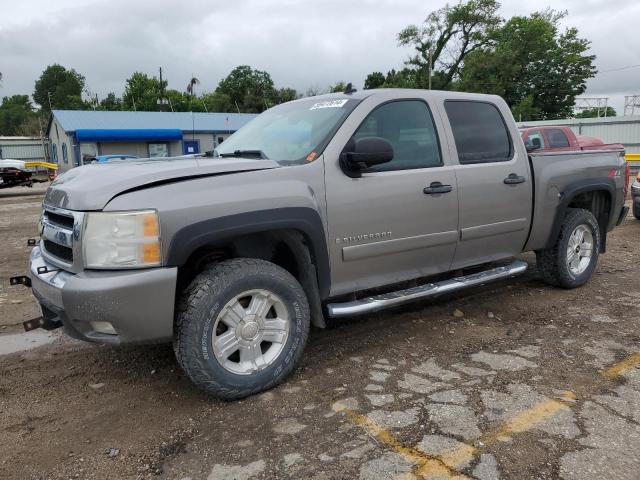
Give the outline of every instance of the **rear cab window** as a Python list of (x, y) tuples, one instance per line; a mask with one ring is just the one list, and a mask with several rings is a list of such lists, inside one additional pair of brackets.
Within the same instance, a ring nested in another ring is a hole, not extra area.
[(566, 148), (570, 146), (569, 142), (565, 133), (560, 129), (547, 129), (546, 134), (550, 148)]
[(463, 165), (468, 164), (499, 162), (508, 161), (513, 158), (513, 144), (504, 119), (496, 106), (488, 102), (468, 100), (447, 100), (444, 105), (454, 137), (458, 155), (459, 163)]

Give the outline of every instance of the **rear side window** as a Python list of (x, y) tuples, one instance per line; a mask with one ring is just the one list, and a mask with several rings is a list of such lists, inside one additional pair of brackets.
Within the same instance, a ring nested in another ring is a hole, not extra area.
[(564, 132), (560, 129), (549, 129), (546, 131), (550, 147), (555, 148), (565, 148), (570, 146), (567, 138)]
[(445, 108), (453, 133), (460, 163), (468, 164), (509, 161), (513, 155), (513, 146), (504, 119), (495, 105), (483, 102), (450, 100), (445, 102)]
[(394, 151), (394, 159), (390, 162), (372, 167), (365, 171), (372, 172), (377, 172), (424, 168), (441, 166), (442, 162), (437, 134), (431, 113), (427, 105), (423, 101), (415, 100), (404, 100), (390, 102), (377, 107), (364, 121), (354, 135), (353, 140), (357, 140), (367, 137), (382, 137), (391, 143)]

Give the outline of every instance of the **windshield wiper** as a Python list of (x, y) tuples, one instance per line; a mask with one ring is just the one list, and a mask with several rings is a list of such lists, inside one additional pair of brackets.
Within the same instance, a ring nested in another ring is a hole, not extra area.
[(228, 157), (254, 157), (262, 159), (269, 159), (262, 150), (235, 150), (234, 152), (224, 153), (220, 153), (219, 156), (223, 158)]

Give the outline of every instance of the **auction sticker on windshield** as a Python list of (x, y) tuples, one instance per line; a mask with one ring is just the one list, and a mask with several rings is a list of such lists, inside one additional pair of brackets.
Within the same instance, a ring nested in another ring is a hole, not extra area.
[(328, 108), (341, 108), (347, 103), (348, 99), (343, 99), (341, 100), (335, 100), (315, 103), (309, 110), (314, 110)]

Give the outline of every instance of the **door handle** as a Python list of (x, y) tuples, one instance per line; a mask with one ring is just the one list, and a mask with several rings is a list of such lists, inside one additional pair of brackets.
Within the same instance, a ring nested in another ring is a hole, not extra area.
[(527, 180), (524, 176), (520, 176), (514, 173), (510, 173), (507, 178), (504, 179), (504, 184), (510, 185), (523, 183)]
[(454, 188), (450, 185), (445, 185), (440, 182), (432, 182), (429, 187), (425, 187), (422, 193), (431, 195), (436, 194), (450, 193)]

